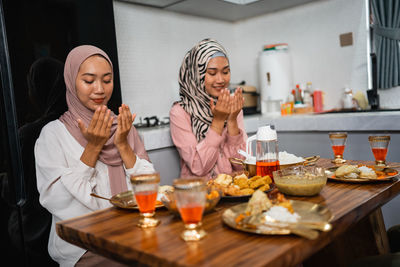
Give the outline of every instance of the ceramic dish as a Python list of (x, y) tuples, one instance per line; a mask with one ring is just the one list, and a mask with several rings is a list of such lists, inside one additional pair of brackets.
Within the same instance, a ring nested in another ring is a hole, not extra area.
[[(245, 232), (263, 235), (286, 235), (291, 234), (290, 228), (280, 227), (282, 226), (276, 227), (270, 224), (268, 226), (258, 227), (245, 228), (238, 226), (235, 220), (239, 215), (244, 213), (248, 203), (242, 203), (226, 209), (222, 215), (223, 222), (233, 229)], [(299, 220), (299, 224), (326, 224), (330, 222), (333, 217), (331, 212), (329, 209), (322, 205), (304, 201), (290, 200), (293, 208), (294, 212), (301, 216)]]
[[(395, 177), (398, 175), (398, 171), (394, 169), (390, 168), (386, 168), (382, 171), (375, 171), (379, 177), (375, 179), (367, 178), (345, 178), (337, 177), (335, 176), (335, 172), (338, 167), (331, 167), (333, 168), (328, 168), (326, 171), (327, 177), (329, 180), (342, 182), (357, 183), (364, 183), (379, 182), (383, 182), (390, 181)], [(369, 167), (371, 166), (366, 166)]]

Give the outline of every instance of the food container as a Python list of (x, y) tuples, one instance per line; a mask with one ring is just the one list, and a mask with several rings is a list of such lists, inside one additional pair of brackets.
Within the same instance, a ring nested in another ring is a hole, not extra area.
[(322, 189), (326, 184), (327, 180), (327, 176), (324, 168), (311, 166), (312, 167), (297, 166), (292, 167), (280, 170), (274, 172), (274, 178), (275, 184), (279, 190), (281, 192), (288, 195), (299, 196), (312, 196), (320, 193)]
[[(220, 200), (222, 195), (222, 192), (218, 189), (212, 186), (209, 186), (207, 190), (206, 205), (203, 213), (207, 213), (213, 210), (217, 204)], [(172, 213), (178, 216), (180, 216), (176, 204), (175, 196), (173, 191), (166, 191), (168, 192), (164, 192), (163, 196), (161, 197), (161, 201), (168, 210)]]
[[(239, 158), (231, 158), (229, 159), (232, 164), (235, 164), (242, 165), (244, 169), (245, 172), (246, 170), (249, 174), (248, 177), (252, 177), (256, 175), (257, 175), (257, 171), (255, 159), (254, 160), (248, 159), (244, 160)], [(304, 158), (304, 161), (295, 162), (295, 163), (284, 164), (280, 164), (279, 167), (280, 169), (284, 169), (296, 166), (300, 166), (305, 165), (305, 166), (313, 164), (321, 157), (319, 156), (310, 156), (312, 157), (308, 157)]]
[(253, 162), (251, 159), (242, 160), (244, 159), (236, 158), (229, 158), (229, 161), (233, 164), (242, 165), (245, 172), (246, 170), (249, 174), (248, 177), (252, 177), (256, 175), (257, 173), (255, 158)]

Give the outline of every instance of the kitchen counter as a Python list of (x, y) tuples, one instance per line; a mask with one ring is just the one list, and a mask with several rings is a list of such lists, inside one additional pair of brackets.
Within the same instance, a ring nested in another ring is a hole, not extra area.
[[(351, 113), (318, 114), (308, 115), (275, 116), (255, 115), (247, 115), (244, 119), (246, 132), (252, 134), (256, 132), (259, 126), (267, 124), (274, 124), (278, 132), (304, 132), (315, 131), (319, 132), (328, 131), (366, 131), (370, 132), (377, 131), (400, 131), (400, 111), (388, 111), (386, 112), (373, 112)], [(157, 126), (157, 127), (137, 129), (144, 142), (146, 150), (155, 150), (174, 146), (170, 135), (169, 126)]]

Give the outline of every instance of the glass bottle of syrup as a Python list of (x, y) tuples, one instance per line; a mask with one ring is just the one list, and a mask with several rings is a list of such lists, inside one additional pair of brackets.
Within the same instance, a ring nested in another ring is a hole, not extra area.
[(256, 159), (257, 175), (262, 176), (268, 175), (273, 179), (273, 172), (279, 169), (279, 155), (278, 146), (277, 135), (276, 131), (273, 126), (269, 125), (263, 126), (258, 128), (257, 134), (256, 149)]

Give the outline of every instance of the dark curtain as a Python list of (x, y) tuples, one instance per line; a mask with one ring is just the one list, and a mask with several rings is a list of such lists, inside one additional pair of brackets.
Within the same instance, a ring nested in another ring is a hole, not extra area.
[(374, 44), (377, 60), (377, 86), (379, 89), (392, 88), (400, 85), (400, 0), (371, 0), (371, 6), (373, 18), (373, 36)]

